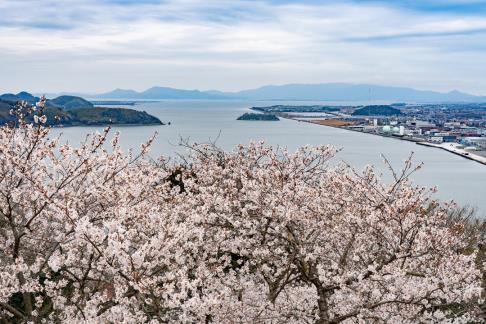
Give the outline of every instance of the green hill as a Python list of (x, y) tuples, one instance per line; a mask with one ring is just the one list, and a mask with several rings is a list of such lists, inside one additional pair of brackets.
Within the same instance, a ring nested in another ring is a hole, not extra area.
[(95, 125), (118, 124), (143, 125), (152, 124), (163, 124), (159, 119), (143, 111), (139, 111), (131, 109), (117, 108), (94, 107), (92, 108), (77, 109), (68, 111), (69, 115), (73, 116), (73, 125), (79, 124), (80, 125)]
[(393, 116), (402, 115), (402, 112), (398, 109), (392, 107), (388, 105), (369, 105), (371, 106), (366, 106), (358, 109), (353, 112), (352, 115), (357, 116)]
[(83, 108), (93, 108), (94, 106), (92, 103), (80, 97), (72, 96), (60, 96), (58, 97), (47, 101), (47, 107), (52, 106), (65, 108), (63, 109), (68, 110)]
[[(94, 106), (92, 103), (80, 97), (75, 96), (63, 95), (46, 101), (46, 107), (53, 107), (62, 108), (66, 110), (76, 109), (81, 108), (93, 108)], [(23, 91), (16, 94), (9, 93), (0, 95), (0, 100), (6, 101), (14, 104), (19, 101), (26, 101), (31, 104), (35, 104), (40, 98), (35, 96), (27, 92)]]
[[(45, 107), (44, 113), (47, 117), (47, 124), (51, 126), (77, 126), (100, 125), (147, 125), (151, 124), (164, 125), (159, 119), (143, 111), (139, 111), (131, 109), (95, 107), (66, 110), (60, 107), (52, 106)], [(10, 101), (0, 100), (0, 124), (3, 124), (16, 121), (16, 117), (10, 114), (10, 110), (15, 109), (15, 104)], [(34, 117), (30, 116), (27, 121), (32, 122)], [(58, 120), (56, 122), (56, 116)]]

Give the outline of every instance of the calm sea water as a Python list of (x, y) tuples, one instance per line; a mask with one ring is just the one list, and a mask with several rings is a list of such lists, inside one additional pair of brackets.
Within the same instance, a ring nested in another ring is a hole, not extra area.
[[(253, 106), (264, 106), (276, 104), (315, 104), (319, 102), (259, 102), (237, 101), (184, 101), (142, 102), (131, 108), (145, 111), (160, 118), (164, 123), (171, 122), (171, 125), (161, 126), (113, 127), (121, 133), (121, 143), (123, 148), (138, 148), (141, 143), (157, 132), (158, 138), (150, 153), (154, 158), (161, 155), (172, 156), (184, 150), (176, 145), (182, 137), (199, 143), (217, 139), (217, 145), (225, 149), (231, 149), (238, 144), (245, 144), (252, 140), (262, 140), (271, 145), (286, 147), (292, 151), (305, 144), (317, 145), (332, 144), (342, 149), (335, 159), (343, 160), (357, 168), (362, 168), (366, 165), (372, 165), (385, 174), (387, 170), (380, 155), (386, 156), (397, 171), (402, 165), (406, 158), (414, 151), (414, 161), (424, 163), (424, 167), (411, 178), (416, 184), (430, 187), (437, 186), (439, 190), (438, 197), (445, 200), (454, 200), (460, 204), (476, 207), (479, 216), (486, 217), (486, 166), (437, 149), (420, 146), (409, 142), (393, 139), (289, 120), (282, 120), (278, 122), (239, 121), (235, 119)], [(62, 129), (54, 129), (55, 133), (63, 132), (63, 140), (75, 145), (88, 133), (102, 128), (98, 127), (73, 127)], [(321, 104), (340, 104), (327, 102)]]

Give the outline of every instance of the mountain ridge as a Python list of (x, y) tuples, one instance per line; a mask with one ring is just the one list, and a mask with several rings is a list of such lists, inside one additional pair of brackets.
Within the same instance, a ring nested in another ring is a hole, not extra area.
[(210, 91), (201, 91), (196, 89), (192, 90), (178, 89), (168, 87), (154, 86), (142, 92), (137, 92), (130, 89), (116, 89), (110, 92), (99, 94), (94, 96), (95, 99), (145, 99), (149, 100), (154, 99), (223, 99), (226, 97), (218, 93), (214, 93)]
[(486, 97), (478, 96), (455, 90), (447, 92), (440, 92), (428, 90), (421, 90), (405, 87), (386, 86), (369, 84), (337, 83), (303, 84), (294, 83), (281, 85), (268, 85), (253, 89), (249, 89), (235, 92), (226, 92), (215, 90), (202, 91), (198, 90), (189, 90), (166, 87), (156, 86), (140, 92), (129, 89), (118, 89), (93, 96), (94, 99), (136, 99), (143, 100), (166, 99), (235, 99), (258, 100), (304, 100), (345, 101), (369, 101), (378, 100), (401, 101), (442, 102), (471, 102), (486, 101)]

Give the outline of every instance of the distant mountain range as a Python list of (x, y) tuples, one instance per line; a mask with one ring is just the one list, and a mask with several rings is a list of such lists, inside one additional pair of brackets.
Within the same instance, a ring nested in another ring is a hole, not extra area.
[(228, 99), (234, 97), (230, 95), (226, 95), (222, 92), (210, 91), (188, 90), (184, 90), (165, 87), (154, 87), (142, 92), (137, 92), (133, 90), (125, 89), (116, 89), (110, 92), (93, 96), (97, 99), (142, 99), (146, 100), (167, 99)]
[(301, 84), (273, 85), (236, 92), (187, 90), (165, 87), (154, 87), (142, 92), (126, 89), (116, 89), (110, 92), (94, 95), (83, 95), (93, 99), (115, 99), (146, 100), (171, 99), (233, 99), (256, 100), (314, 100), (337, 101), (383, 101), (418, 102), (486, 102), (486, 97), (472, 95), (455, 90), (447, 93), (419, 90), (403, 87), (397, 87), (362, 84), (334, 83), (324, 84)]
[(480, 97), (456, 91), (446, 93), (418, 90), (409, 88), (384, 86), (361, 84), (330, 83), (326, 84), (294, 84), (278, 86), (267, 86), (251, 90), (240, 91), (236, 94), (243, 98), (265, 100), (277, 99), (288, 100), (317, 100), (340, 101), (380, 101), (378, 100), (391, 101), (420, 102), (446, 102), (469, 101), (486, 101), (486, 97)]

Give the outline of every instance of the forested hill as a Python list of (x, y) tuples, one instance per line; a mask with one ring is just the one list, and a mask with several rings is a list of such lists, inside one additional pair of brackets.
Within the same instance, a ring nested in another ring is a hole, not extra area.
[[(47, 116), (47, 125), (70, 126), (101, 125), (106, 125), (110, 124), (117, 125), (134, 125), (163, 124), (159, 119), (145, 112), (132, 109), (96, 107), (90, 102), (80, 97), (72, 96), (61, 96), (46, 101), (46, 107), (44, 113)], [(0, 96), (0, 124), (3, 124), (15, 121), (16, 117), (9, 113), (19, 101), (25, 101), (30, 105), (34, 104), (40, 99), (26, 92), (22, 92), (17, 94), (5, 94)], [(32, 115), (26, 120), (33, 120)]]
[(358, 109), (353, 112), (352, 115), (359, 116), (395, 116), (403, 114), (400, 110), (390, 106), (386, 105), (372, 105), (370, 106), (366, 106)]
[[(81, 108), (91, 108), (95, 106), (92, 103), (80, 97), (67, 95), (63, 95), (52, 99), (47, 99), (46, 104), (47, 107), (54, 107), (61, 108), (67, 110)], [(39, 101), (40, 98), (33, 95), (24, 91), (17, 94), (5, 93), (7, 94), (0, 95), (0, 100), (2, 100), (14, 104), (19, 101), (25, 101), (30, 104), (34, 104)]]

